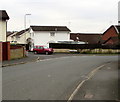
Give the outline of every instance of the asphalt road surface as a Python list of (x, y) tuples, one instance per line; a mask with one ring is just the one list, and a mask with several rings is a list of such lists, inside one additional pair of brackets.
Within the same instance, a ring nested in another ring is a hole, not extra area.
[[(33, 62), (21, 65), (6, 67), (3, 68), (2, 73), (3, 76), (2, 77), (3, 81), (2, 82), (3, 87), (1, 88), (3, 89), (2, 94), (3, 100), (67, 100), (69, 99), (71, 95), (79, 84), (81, 82), (87, 77), (88, 77), (91, 72), (98, 73), (100, 72), (95, 71), (96, 69), (101, 67), (102, 66), (113, 62), (117, 62), (118, 60), (118, 56), (68, 56), (65, 57), (57, 58), (44, 60), (42, 61)], [(89, 82), (86, 87), (87, 90), (91, 84), (92, 85), (91, 82)], [(104, 73), (102, 76), (102, 74), (97, 76), (98, 78), (103, 77)], [(100, 85), (101, 83), (97, 80), (93, 83), (95, 83), (99, 82)], [(74, 99), (78, 99), (78, 96), (74, 96), (77, 97)], [(91, 76), (94, 77), (95, 77), (95, 75)], [(112, 87), (116, 87), (117, 88), (118, 87), (114, 86)], [(110, 86), (109, 84), (108, 88)], [(81, 92), (79, 91), (78, 91), (79, 93)], [(90, 97), (90, 95), (87, 96)], [(119, 74), (114, 74), (117, 75)], [(114, 79), (117, 80), (119, 79)], [(99, 93), (102, 94), (104, 93)]]

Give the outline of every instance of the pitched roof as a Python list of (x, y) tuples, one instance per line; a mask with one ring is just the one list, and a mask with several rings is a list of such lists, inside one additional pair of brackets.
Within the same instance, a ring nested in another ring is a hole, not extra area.
[(88, 33), (70, 33), (70, 39), (76, 41), (76, 40), (80, 41), (87, 42), (90, 44), (95, 44), (99, 42), (101, 38), (102, 34)]
[(18, 31), (8, 31), (6, 36), (9, 37), (10, 36), (14, 36), (17, 32)]
[(33, 31), (70, 31), (70, 29), (69, 29), (65, 26), (29, 26), (31, 27)]
[(118, 37), (110, 37), (110, 38), (103, 42), (104, 45), (106, 43), (110, 40), (112, 40), (114, 44), (118, 44), (118, 43), (120, 40)]
[(0, 19), (5, 20), (9, 20), (9, 17), (6, 11), (4, 10), (0, 10)]
[(120, 25), (113, 25), (109, 27), (103, 34), (104, 35), (107, 31), (113, 27), (114, 27), (114, 28), (118, 34), (119, 32), (120, 34)]
[(13, 34), (15, 32), (8, 31), (6, 36), (8, 37), (9, 36)]
[(28, 29), (22, 30), (16, 33), (16, 36), (22, 35), (23, 34), (28, 31), (29, 31), (30, 28), (26, 28)]

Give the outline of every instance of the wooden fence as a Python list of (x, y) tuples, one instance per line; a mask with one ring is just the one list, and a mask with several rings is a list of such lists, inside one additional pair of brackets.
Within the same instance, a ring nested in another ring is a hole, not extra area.
[(105, 49), (120, 49), (120, 46), (116, 45), (108, 45), (94, 44), (69, 44), (55, 43), (50, 43), (49, 46), (50, 48), (59, 49), (98, 49), (96, 48)]
[(116, 53), (120, 53), (120, 46), (118, 45), (108, 45), (94, 44), (67, 44), (55, 43), (51, 43), (50, 42), (49, 47), (54, 49), (54, 52), (57, 52), (62, 53), (60, 52), (65, 53), (74, 52), (87, 54), (88, 52), (88, 54), (93, 53), (102, 53), (100, 54), (105, 53), (109, 53), (107, 54)]

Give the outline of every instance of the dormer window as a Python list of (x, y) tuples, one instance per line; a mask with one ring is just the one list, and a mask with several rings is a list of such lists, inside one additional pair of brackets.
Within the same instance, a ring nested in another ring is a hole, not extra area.
[(54, 37), (55, 36), (55, 32), (50, 32), (50, 36)]

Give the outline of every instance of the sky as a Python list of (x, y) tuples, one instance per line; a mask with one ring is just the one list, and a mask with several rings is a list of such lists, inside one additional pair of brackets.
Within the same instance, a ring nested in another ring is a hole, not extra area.
[(66, 26), (74, 33), (102, 33), (108, 28), (112, 25), (117, 25), (118, 23), (118, 3), (120, 0), (0, 0), (0, 9), (2, 10), (6, 10), (10, 18), (8, 22), (8, 30), (11, 31), (19, 31), (24, 29), (25, 28), (24, 23), (25, 25), (25, 15), (28, 14), (32, 14), (26, 16), (26, 27), (29, 27), (30, 25), (49, 26)]

